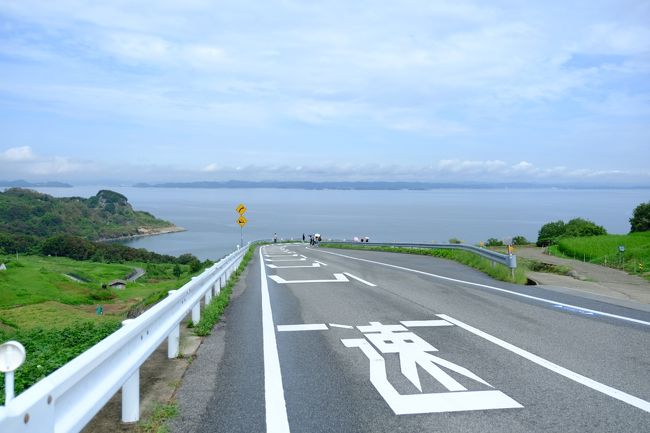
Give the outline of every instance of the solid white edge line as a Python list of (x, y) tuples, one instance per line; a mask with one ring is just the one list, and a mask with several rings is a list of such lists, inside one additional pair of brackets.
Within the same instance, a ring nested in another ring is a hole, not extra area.
[(583, 385), (638, 408), (650, 413), (650, 402), (641, 399), (596, 381), (567, 369), (498, 338), (444, 314), (437, 314), (436, 316), (468, 331), (524, 358), (538, 365)]
[(367, 281), (364, 280), (348, 272), (344, 272), (344, 274), (362, 283), (372, 287), (376, 287), (376, 285)]
[(279, 357), (275, 335), (275, 329), (273, 321), (272, 311), (264, 260), (262, 253), (262, 248), (260, 248), (261, 293), (262, 301), (263, 348), (264, 356), (264, 372), (265, 394), (266, 426), (267, 433), (286, 433), (290, 432), (283, 388)]
[(433, 277), (445, 280), (493, 290), (546, 303), (560, 305), (585, 311), (608, 317), (645, 325), (650, 327), (650, 322), (609, 313), (573, 305), (534, 296), (483, 284), (470, 282), (452, 278), (404, 267), (387, 263), (380, 262), (321, 250), (324, 253), (347, 258), (399, 269)]
[(298, 324), (296, 325), (277, 325), (278, 332), (304, 331), (328, 330), (327, 324)]

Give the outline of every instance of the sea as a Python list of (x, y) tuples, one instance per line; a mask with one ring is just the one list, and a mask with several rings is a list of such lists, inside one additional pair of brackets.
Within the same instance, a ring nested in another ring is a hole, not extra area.
[[(421, 191), (409, 190), (334, 190), (142, 188), (127, 186), (77, 186), (70, 188), (35, 188), (40, 191), (58, 197), (90, 197), (102, 189), (109, 189), (125, 195), (135, 210), (145, 211), (187, 229), (183, 232), (130, 239), (120, 242), (132, 247), (148, 249), (159, 253), (175, 255), (190, 253), (202, 259), (219, 259), (236, 248), (239, 243), (272, 238), (276, 233), (279, 239), (296, 240), (317, 232), (325, 239), (351, 240), (355, 237), (368, 237), (371, 242), (448, 242), (452, 237), (473, 245), (489, 238), (505, 239), (521, 235), (534, 242), (542, 225), (548, 222), (582, 217), (603, 226), (610, 233), (628, 233), (630, 227), (629, 220), (635, 207), (641, 203), (650, 201), (650, 189), (438, 189)], [(244, 215), (248, 221), (242, 229), (237, 223), (239, 203), (248, 208)]]

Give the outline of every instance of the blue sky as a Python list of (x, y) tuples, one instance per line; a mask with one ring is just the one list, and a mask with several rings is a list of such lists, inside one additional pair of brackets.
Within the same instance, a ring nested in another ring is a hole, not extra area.
[(0, 179), (57, 180), (81, 182), (112, 178), (122, 181), (257, 180), (378, 180), (548, 182), (650, 185), (650, 1), (414, 1), (266, 1), (158, 0), (154, 1), (0, 0)]

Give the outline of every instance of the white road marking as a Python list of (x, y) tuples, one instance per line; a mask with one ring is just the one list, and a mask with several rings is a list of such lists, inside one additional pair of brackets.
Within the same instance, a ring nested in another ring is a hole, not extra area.
[(297, 258), (293, 259), (266, 259), (266, 261), (271, 262), (291, 262), (302, 261), (306, 261), (306, 258)]
[(315, 263), (318, 263), (322, 265), (323, 266), (327, 266), (327, 264), (319, 261), (315, 261)]
[(328, 330), (327, 325), (323, 324), (300, 324), (298, 325), (277, 325), (278, 332), (302, 331)]
[(274, 269), (280, 269), (301, 268), (309, 268), (320, 267), (320, 264), (317, 262), (315, 262), (311, 265), (307, 265), (287, 266), (280, 266), (272, 264), (268, 264), (267, 267)]
[(267, 258), (286, 257), (296, 257), (298, 256), (297, 252), (296, 254), (265, 254), (264, 257)]
[(432, 327), (449, 326), (453, 326), (452, 324), (444, 320), (421, 320), (417, 321), (400, 321), (401, 324), (408, 328), (413, 327)]
[(372, 287), (376, 287), (376, 285), (374, 284), (364, 280), (350, 273), (346, 272), (344, 272), (344, 274), (362, 283)]
[(491, 335), (477, 329), (460, 321), (443, 314), (437, 314), (437, 316), (449, 322), (493, 343), (518, 355), (534, 363), (550, 370), (558, 374), (609, 396), (624, 402), (647, 412), (650, 412), (650, 402), (641, 399), (621, 391), (574, 372), (549, 361)]
[(266, 425), (267, 433), (286, 433), (290, 432), (284, 395), (280, 365), (275, 335), (275, 331), (269, 294), (264, 261), (262, 254), (262, 249), (260, 249), (261, 288), (264, 362)]
[(329, 326), (332, 327), (347, 329), (354, 329), (354, 327), (349, 325), (345, 325), (330, 323)]
[(559, 305), (597, 314), (603, 316), (645, 325), (650, 327), (650, 322), (591, 309), (581, 307), (521, 293), (488, 285), (461, 280), (413, 269), (391, 264), (331, 252), (322, 250), (320, 252), (333, 255), (351, 259), (375, 264), (425, 275), (445, 280), (493, 290), (550, 304)]
[(345, 275), (338, 273), (334, 274), (335, 279), (323, 280), (286, 280), (280, 276), (274, 275), (267, 276), (274, 281), (279, 284), (293, 284), (316, 283), (320, 283), (343, 282), (349, 282)]
[(405, 395), (399, 394), (387, 379), (385, 360), (366, 339), (341, 339), (342, 343), (347, 347), (358, 347), (369, 360), (370, 381), (396, 415), (449, 412), (492, 409), (521, 408), (520, 404), (499, 390), (475, 391), (459, 391)]

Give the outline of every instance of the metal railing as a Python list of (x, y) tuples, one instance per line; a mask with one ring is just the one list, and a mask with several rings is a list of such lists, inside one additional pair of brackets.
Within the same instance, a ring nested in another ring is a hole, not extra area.
[(169, 296), (134, 319), (125, 320), (121, 328), (100, 342), (0, 407), (0, 431), (10, 433), (59, 433), (78, 432), (95, 416), (120, 388), (122, 389), (122, 422), (138, 422), (140, 409), (139, 368), (166, 338), (168, 342), (168, 358), (176, 358), (179, 354), (180, 322), (191, 313), (193, 323), (200, 321), (201, 301), (208, 305), (213, 296), (218, 295), (230, 276), (238, 267), (248, 249), (247, 245), (233, 252), (178, 289), (169, 292)]
[(517, 266), (516, 256), (513, 254), (505, 254), (479, 247), (463, 244), (456, 244), (436, 243), (432, 244), (426, 243), (383, 243), (361, 242), (331, 241), (323, 242), (323, 244), (342, 245), (350, 245), (362, 247), (370, 246), (391, 247), (434, 249), (453, 249), (467, 251), (481, 256), (490, 260), (494, 263), (498, 263), (514, 270)]

